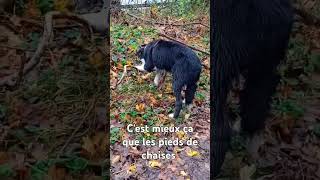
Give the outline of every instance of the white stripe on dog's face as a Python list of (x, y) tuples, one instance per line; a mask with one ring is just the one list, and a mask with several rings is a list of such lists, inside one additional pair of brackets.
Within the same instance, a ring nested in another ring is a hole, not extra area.
[(134, 66), (139, 70), (145, 72), (146, 70), (144, 68), (145, 63), (145, 59), (140, 59), (142, 63), (142, 64), (138, 66)]

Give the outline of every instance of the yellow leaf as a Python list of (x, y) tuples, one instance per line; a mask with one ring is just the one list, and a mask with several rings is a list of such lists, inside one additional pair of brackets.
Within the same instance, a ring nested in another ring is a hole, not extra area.
[(188, 174), (184, 171), (180, 171), (180, 175), (184, 177), (188, 176)]
[(150, 11), (150, 12), (152, 18), (157, 18), (158, 9), (156, 5), (152, 5)]
[(183, 148), (179, 148), (175, 147), (174, 151), (175, 153), (179, 153), (179, 152), (183, 151)]
[(151, 160), (150, 162), (149, 160), (149, 166), (153, 168), (160, 168), (162, 164), (159, 162), (155, 160)]
[(185, 132), (183, 131), (180, 131), (176, 132), (176, 133), (179, 139), (183, 139), (184, 135), (185, 137)]
[(133, 66), (133, 62), (130, 60), (129, 59), (126, 63), (126, 65), (132, 67)]
[(137, 168), (135, 164), (131, 164), (128, 169), (129, 172), (131, 173), (135, 173), (137, 170)]
[(68, 11), (68, 9), (71, 5), (72, 7), (72, 1), (68, 0), (55, 0), (54, 3), (54, 9), (59, 11), (64, 12)]
[(145, 105), (142, 103), (136, 105), (136, 110), (139, 112), (143, 112), (145, 108)]
[(199, 154), (199, 152), (198, 151), (190, 150), (188, 152), (187, 150), (187, 155), (191, 157), (198, 156)]

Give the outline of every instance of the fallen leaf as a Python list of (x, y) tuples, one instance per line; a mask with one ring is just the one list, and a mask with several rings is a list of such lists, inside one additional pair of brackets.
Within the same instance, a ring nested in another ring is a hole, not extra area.
[(190, 115), (191, 114), (185, 114), (184, 120), (185, 118), (185, 120), (189, 119)]
[(73, 6), (72, 5), (72, 2), (74, 1), (64, 0), (55, 0), (54, 3), (54, 9), (62, 12), (67, 12), (69, 7)]
[(150, 78), (151, 74), (152, 73), (148, 73), (140, 77), (144, 80), (146, 80)]
[(175, 153), (178, 153), (183, 151), (183, 148), (181, 148), (175, 147), (174, 150)]
[(149, 166), (153, 168), (159, 168), (163, 165), (161, 163), (155, 160), (151, 160), (150, 162), (149, 160)]
[(188, 174), (184, 171), (180, 171), (180, 175), (184, 177), (188, 176)]
[(180, 131), (176, 132), (176, 133), (179, 139), (183, 139), (185, 137), (186, 133), (183, 131)]
[(137, 170), (137, 168), (135, 164), (131, 164), (128, 169), (128, 172), (133, 173), (135, 173)]
[(120, 157), (122, 157), (120, 155), (117, 155), (113, 156), (113, 157), (111, 161), (111, 163), (112, 165), (120, 161)]
[(136, 105), (136, 110), (139, 112), (143, 112), (145, 108), (145, 105), (142, 103)]
[(198, 151), (190, 150), (188, 152), (187, 150), (187, 155), (191, 157), (199, 156), (199, 152)]
[(84, 137), (82, 138), (83, 142), (82, 148), (88, 152), (89, 152), (90, 157), (93, 158), (102, 157), (104, 154), (108, 145), (108, 137), (106, 133), (102, 132), (97, 132), (94, 136), (88, 137)]
[(97, 50), (97, 51), (94, 52), (89, 55), (89, 63), (98, 70), (99, 73), (104, 73), (105, 71), (105, 57), (101, 52)]

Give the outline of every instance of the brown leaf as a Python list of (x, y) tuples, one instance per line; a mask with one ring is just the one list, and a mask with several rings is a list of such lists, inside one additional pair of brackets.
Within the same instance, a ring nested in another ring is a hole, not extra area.
[(82, 148), (90, 154), (88, 155), (92, 158), (97, 158), (102, 157), (105, 155), (107, 146), (108, 144), (108, 137), (106, 133), (102, 132), (97, 132), (94, 136), (90, 137), (84, 137), (83, 139), (83, 143)]
[(145, 104), (141, 103), (140, 103), (136, 105), (136, 110), (139, 112), (143, 112), (145, 108)]

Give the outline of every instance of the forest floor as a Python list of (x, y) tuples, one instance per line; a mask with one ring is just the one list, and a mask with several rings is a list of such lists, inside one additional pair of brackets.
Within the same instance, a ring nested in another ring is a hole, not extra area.
[[(23, 3), (19, 0), (20, 4), (15, 4), (15, 14), (0, 14), (0, 21), (0, 110), (0, 179), (30, 179), (34, 180), (53, 179), (106, 179), (108, 174), (106, 159), (109, 159), (107, 151), (109, 144), (107, 131), (106, 110), (106, 98), (109, 93), (105, 87), (108, 81), (105, 73), (108, 41), (104, 35), (90, 32), (87, 24), (63, 13), (73, 14), (73, 10), (65, 7), (69, 4), (55, 4), (59, 1), (42, 1), (40, 5), (33, 1)], [(52, 11), (59, 12), (59, 17), (50, 16)], [(8, 77), (16, 76), (13, 82), (8, 81)], [(22, 73), (27, 67), (31, 67), (27, 74)], [(52, 17), (52, 21), (45, 17)]]
[[(138, 15), (141, 19), (133, 17), (125, 13), (112, 18), (110, 38), (111, 36), (111, 104), (111, 168), (111, 177), (115, 179), (133, 178), (142, 179), (209, 179), (210, 165), (209, 159), (210, 143), (209, 138), (210, 134), (210, 117), (209, 96), (210, 92), (209, 73), (210, 60), (208, 55), (196, 51), (202, 62), (208, 68), (203, 68), (194, 101), (192, 111), (188, 112), (184, 109), (180, 114), (179, 118), (175, 120), (167, 116), (173, 111), (175, 99), (172, 89), (171, 80), (171, 74), (168, 74), (163, 87), (159, 89), (152, 83), (156, 73), (143, 73), (136, 70), (132, 65), (137, 65), (141, 63), (136, 53), (140, 45), (146, 44), (150, 42), (154, 39), (167, 39), (160, 35), (165, 33), (165, 35), (201, 50), (209, 53), (209, 27), (208, 16), (200, 17), (192, 21), (201, 22), (195, 25), (185, 25), (179, 26), (144, 23), (142, 19), (148, 19), (154, 22), (164, 22), (168, 24), (177, 24), (190, 23), (190, 20), (174, 18), (170, 16), (166, 19), (160, 16), (155, 19), (150, 18), (149, 14), (145, 15)], [(154, 146), (150, 147), (141, 145), (137, 146), (125, 146), (121, 143), (125, 140), (142, 140), (142, 138), (152, 140), (171, 139), (173, 140), (177, 138), (186, 141), (191, 138), (198, 141), (200, 145), (194, 146)], [(150, 127), (156, 126), (181, 127), (192, 127), (194, 132), (186, 133), (182, 131), (171, 133), (129, 133), (126, 128), (130, 124), (134, 124), (137, 126), (142, 126), (146, 125)], [(142, 159), (142, 154), (148, 152), (153, 153), (164, 152), (168, 154), (175, 153), (175, 159)], [(120, 84), (117, 84), (124, 71), (124, 66), (127, 66), (127, 72)]]

